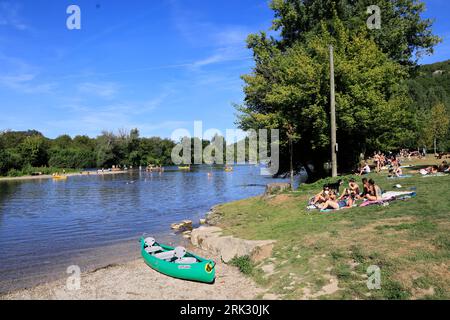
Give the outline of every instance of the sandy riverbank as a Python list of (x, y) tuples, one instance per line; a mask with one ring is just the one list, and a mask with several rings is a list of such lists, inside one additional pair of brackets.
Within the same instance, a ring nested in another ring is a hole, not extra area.
[(217, 262), (216, 271), (216, 280), (214, 284), (205, 284), (175, 279), (156, 272), (146, 265), (142, 259), (134, 260), (123, 264), (107, 266), (81, 275), (81, 289), (74, 291), (69, 291), (66, 287), (66, 279), (51, 282), (27, 289), (17, 291), (0, 296), (0, 300), (20, 300), (25, 299), (40, 300), (44, 299), (56, 300), (61, 299), (70, 300), (115, 299), (138, 300), (136, 299), (155, 300), (165, 299), (172, 300), (183, 300), (187, 299), (202, 300), (210, 300), (221, 299), (228, 300), (235, 299), (240, 300), (253, 299), (258, 295), (263, 294), (264, 290), (256, 286), (254, 282), (242, 274), (234, 267), (224, 264), (220, 260), (196, 248), (195, 253), (213, 259)]
[[(105, 172), (97, 171), (81, 171), (83, 172), (73, 173), (68, 173), (64, 175), (68, 177), (75, 176), (89, 176), (106, 175), (117, 174), (121, 174), (129, 172), (130, 171), (103, 171)], [(0, 177), (0, 181), (6, 181), (25, 180), (34, 180), (47, 179), (51, 179), (54, 177), (51, 175), (38, 175), (34, 176), (30, 176), (10, 177)]]

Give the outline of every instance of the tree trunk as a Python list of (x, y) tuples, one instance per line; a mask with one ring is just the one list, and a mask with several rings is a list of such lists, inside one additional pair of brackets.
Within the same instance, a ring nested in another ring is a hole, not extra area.
[(289, 137), (289, 141), (290, 159), (290, 175), (291, 189), (294, 190), (294, 176), (293, 159), (293, 146), (292, 137)]
[(437, 152), (437, 141), (435, 140), (437, 140), (435, 137), (434, 142), (434, 153), (436, 156)]

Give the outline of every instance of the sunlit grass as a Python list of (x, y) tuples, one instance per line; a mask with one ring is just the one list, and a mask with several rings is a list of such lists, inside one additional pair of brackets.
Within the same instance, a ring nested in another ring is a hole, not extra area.
[[(448, 196), (450, 176), (424, 178), (415, 174), (412, 178), (392, 180), (384, 173), (371, 175), (383, 190), (394, 190), (393, 185), (402, 184), (402, 191), (416, 186), (417, 197), (402, 201), (392, 202), (388, 207), (374, 206), (345, 210), (324, 214), (315, 211), (311, 212), (306, 210), (307, 199), (320, 189), (324, 182), (320, 181), (312, 185), (304, 185), (297, 191), (280, 195), (267, 200), (257, 197), (222, 205), (217, 209), (224, 215), (220, 223), (227, 232), (246, 239), (277, 239), (272, 258), (255, 267), (256, 271), (266, 264), (273, 264), (275, 273), (267, 277), (255, 272), (254, 278), (267, 287), (269, 291), (287, 299), (311, 298), (324, 299), (450, 299), (450, 200)], [(371, 290), (367, 288), (367, 269), (371, 264), (381, 267), (381, 290)], [(324, 290), (331, 279), (338, 279), (338, 290)], [(429, 158), (426, 163), (415, 162), (415, 166), (428, 165)], [(344, 176), (346, 181), (353, 176)]]

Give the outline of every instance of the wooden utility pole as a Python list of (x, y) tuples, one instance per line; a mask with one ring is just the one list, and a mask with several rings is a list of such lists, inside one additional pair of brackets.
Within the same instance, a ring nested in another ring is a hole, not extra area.
[(332, 177), (337, 177), (337, 153), (336, 132), (336, 124), (335, 101), (335, 92), (334, 69), (334, 58), (333, 47), (334, 46), (330, 45), (330, 103), (331, 135), (331, 151), (332, 173)]

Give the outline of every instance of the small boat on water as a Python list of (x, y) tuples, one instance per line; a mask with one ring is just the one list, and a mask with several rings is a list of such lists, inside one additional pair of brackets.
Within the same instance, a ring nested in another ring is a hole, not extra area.
[(207, 283), (213, 283), (215, 279), (215, 265), (214, 261), (203, 258), (186, 251), (186, 249), (182, 247), (178, 247), (174, 248), (169, 246), (157, 243), (154, 238), (148, 237), (147, 238), (141, 237), (140, 241), (141, 245), (141, 254), (144, 259), (145, 263), (155, 270), (166, 275), (176, 278)]
[(225, 167), (225, 171), (228, 172), (232, 172), (233, 171), (233, 167), (227, 167), (229, 166)]
[(55, 180), (67, 180), (67, 176), (63, 175), (54, 175), (51, 177)]
[(181, 170), (190, 170), (190, 166), (178, 166), (178, 169)]

